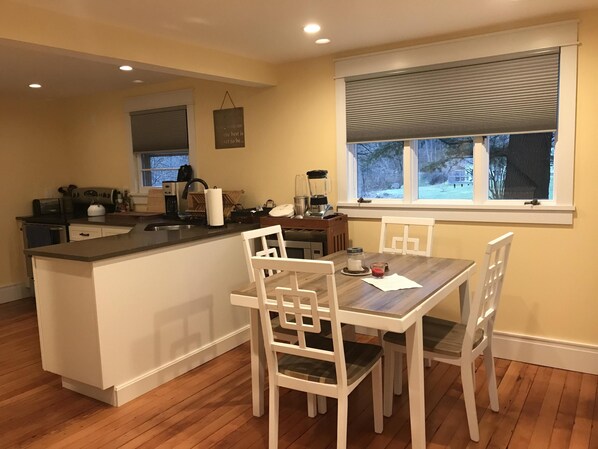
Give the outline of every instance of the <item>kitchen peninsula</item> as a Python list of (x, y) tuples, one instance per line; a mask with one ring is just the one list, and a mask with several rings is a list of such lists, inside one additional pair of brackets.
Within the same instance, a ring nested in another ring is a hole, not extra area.
[(247, 312), (230, 305), (229, 292), (248, 282), (240, 232), (258, 227), (252, 224), (228, 224), (220, 229), (201, 226), (173, 231), (145, 231), (148, 222), (136, 224), (130, 233), (31, 249), (25, 252), (32, 256), (43, 369), (61, 376), (64, 387), (113, 405), (118, 406), (249, 340)]

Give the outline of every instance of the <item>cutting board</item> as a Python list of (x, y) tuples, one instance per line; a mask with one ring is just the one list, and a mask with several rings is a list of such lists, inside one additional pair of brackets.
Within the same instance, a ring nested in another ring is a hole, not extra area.
[(147, 204), (147, 212), (152, 212), (165, 213), (165, 206), (164, 197), (163, 193), (162, 188), (152, 188), (148, 191)]

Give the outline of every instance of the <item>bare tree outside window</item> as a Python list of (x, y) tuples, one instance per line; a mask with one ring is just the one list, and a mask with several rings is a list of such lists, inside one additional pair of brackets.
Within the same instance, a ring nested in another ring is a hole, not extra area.
[(173, 181), (177, 180), (178, 170), (180, 166), (190, 163), (187, 152), (167, 152), (163, 153), (151, 152), (140, 154), (142, 169), (142, 178), (144, 187), (161, 187), (163, 181)]

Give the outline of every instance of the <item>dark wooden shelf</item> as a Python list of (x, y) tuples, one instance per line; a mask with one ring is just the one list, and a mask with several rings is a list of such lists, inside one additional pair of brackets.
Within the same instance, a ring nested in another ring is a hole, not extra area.
[(264, 227), (276, 225), (280, 225), (283, 230), (301, 230), (320, 231), (326, 234), (325, 255), (346, 249), (348, 242), (348, 217), (343, 214), (339, 214), (333, 217), (325, 219), (319, 218), (304, 218), (300, 219), (294, 218), (276, 218), (268, 216), (260, 217), (260, 226)]

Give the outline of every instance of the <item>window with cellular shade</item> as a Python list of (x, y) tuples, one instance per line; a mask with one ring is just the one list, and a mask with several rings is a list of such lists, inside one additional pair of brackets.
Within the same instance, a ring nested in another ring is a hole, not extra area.
[(178, 106), (174, 107), (156, 109), (130, 112), (131, 121), (133, 148), (133, 152), (147, 152), (188, 149), (189, 148), (187, 123), (187, 113), (186, 106)]
[(352, 143), (392, 140), (418, 139), (453, 136), (469, 136), (553, 131), (557, 129), (559, 66), (559, 53), (556, 49), (547, 53), (520, 56), (502, 60), (481, 61), (454, 67), (431, 68), (408, 73), (370, 77), (366, 79), (346, 79), (346, 100), (347, 142)]

